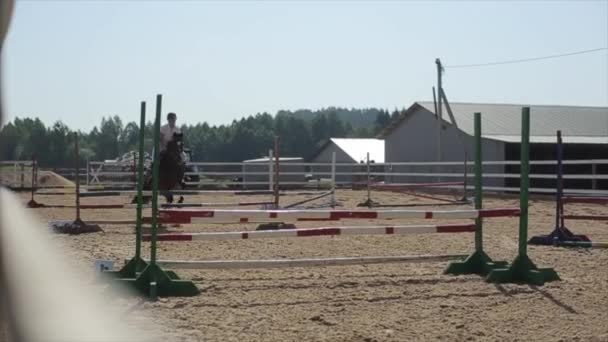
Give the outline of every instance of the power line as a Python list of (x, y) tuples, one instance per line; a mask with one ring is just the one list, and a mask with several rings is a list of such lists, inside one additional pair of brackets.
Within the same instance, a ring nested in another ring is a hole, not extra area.
[(608, 47), (603, 47), (589, 50), (585, 50), (568, 53), (539, 57), (521, 59), (487, 63), (473, 64), (455, 65), (443, 66), (446, 68), (466, 68), (479, 67), (499, 65), (520, 63), (527, 62), (549, 59), (562, 57), (576, 55), (591, 53), (606, 50), (608, 50)]

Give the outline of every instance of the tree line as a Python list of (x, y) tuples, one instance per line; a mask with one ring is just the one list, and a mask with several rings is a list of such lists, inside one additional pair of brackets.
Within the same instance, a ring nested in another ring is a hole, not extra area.
[[(281, 110), (273, 116), (268, 113), (260, 113), (237, 120), (233, 120), (230, 124), (210, 126), (206, 123), (181, 126), (186, 147), (192, 150), (192, 161), (224, 161), (229, 162), (264, 157), (273, 146), (275, 135), (280, 137), (280, 152), (282, 156), (309, 158), (330, 137), (373, 138), (405, 110), (361, 109), (327, 108), (315, 111), (307, 110), (289, 111)], [(29, 160), (34, 156), (42, 167), (59, 167), (72, 165), (74, 156), (73, 130), (60, 120), (47, 128), (39, 118), (17, 118), (0, 128), (0, 155), (3, 160)], [(129, 151), (137, 150), (139, 131), (139, 125), (135, 122), (123, 123), (119, 116), (102, 117), (101, 125), (94, 127), (89, 133), (79, 131), (79, 151), (81, 160), (101, 160), (114, 159)], [(148, 121), (145, 128), (145, 151), (151, 151), (153, 142), (153, 123)]]

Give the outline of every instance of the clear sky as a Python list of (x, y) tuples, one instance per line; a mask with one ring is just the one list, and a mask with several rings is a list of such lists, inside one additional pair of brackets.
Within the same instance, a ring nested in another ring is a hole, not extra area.
[[(73, 128), (88, 130), (100, 123), (102, 116), (119, 115), (126, 121), (138, 121), (139, 101), (147, 100), (151, 109), (155, 93), (164, 94), (163, 112), (176, 111), (179, 123), (228, 123), (233, 119), (260, 112), (274, 113), (280, 109), (320, 108), (329, 106), (394, 108), (407, 107), (417, 100), (432, 100), (432, 87), (436, 82), (435, 58), (439, 57), (446, 66), (499, 61), (559, 54), (608, 46), (608, 1), (468, 2), (376, 2), (318, 1), (296, 2), (112, 1), (23, 1), (18, 1), (2, 57), (4, 96), (8, 118), (38, 116), (48, 125), (59, 119)], [(598, 52), (528, 63), (475, 68), (446, 69), (444, 87), (450, 101), (608, 106), (608, 50)]]

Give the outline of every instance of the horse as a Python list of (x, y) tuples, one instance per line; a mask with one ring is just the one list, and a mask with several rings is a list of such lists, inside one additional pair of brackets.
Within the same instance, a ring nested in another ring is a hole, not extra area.
[[(183, 133), (174, 133), (173, 138), (167, 145), (166, 149), (160, 153), (159, 178), (159, 190), (163, 195), (168, 203), (173, 203), (174, 197), (169, 191), (175, 189), (181, 189), (185, 188), (184, 176), (186, 169), (186, 164), (182, 156), (183, 152)], [(152, 172), (154, 165), (152, 165), (152, 168), (145, 171), (144, 190), (152, 190)], [(148, 204), (152, 196), (143, 196), (143, 203)], [(183, 203), (184, 198), (181, 195), (177, 203)], [(132, 199), (132, 203), (137, 203), (137, 197)], [(157, 162), (154, 160), (153, 164)]]

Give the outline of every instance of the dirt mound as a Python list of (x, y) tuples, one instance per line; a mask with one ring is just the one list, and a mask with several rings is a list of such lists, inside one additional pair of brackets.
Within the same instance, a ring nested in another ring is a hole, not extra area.
[(51, 171), (40, 171), (38, 177), (38, 187), (60, 186), (71, 187), (75, 186), (75, 183)]

